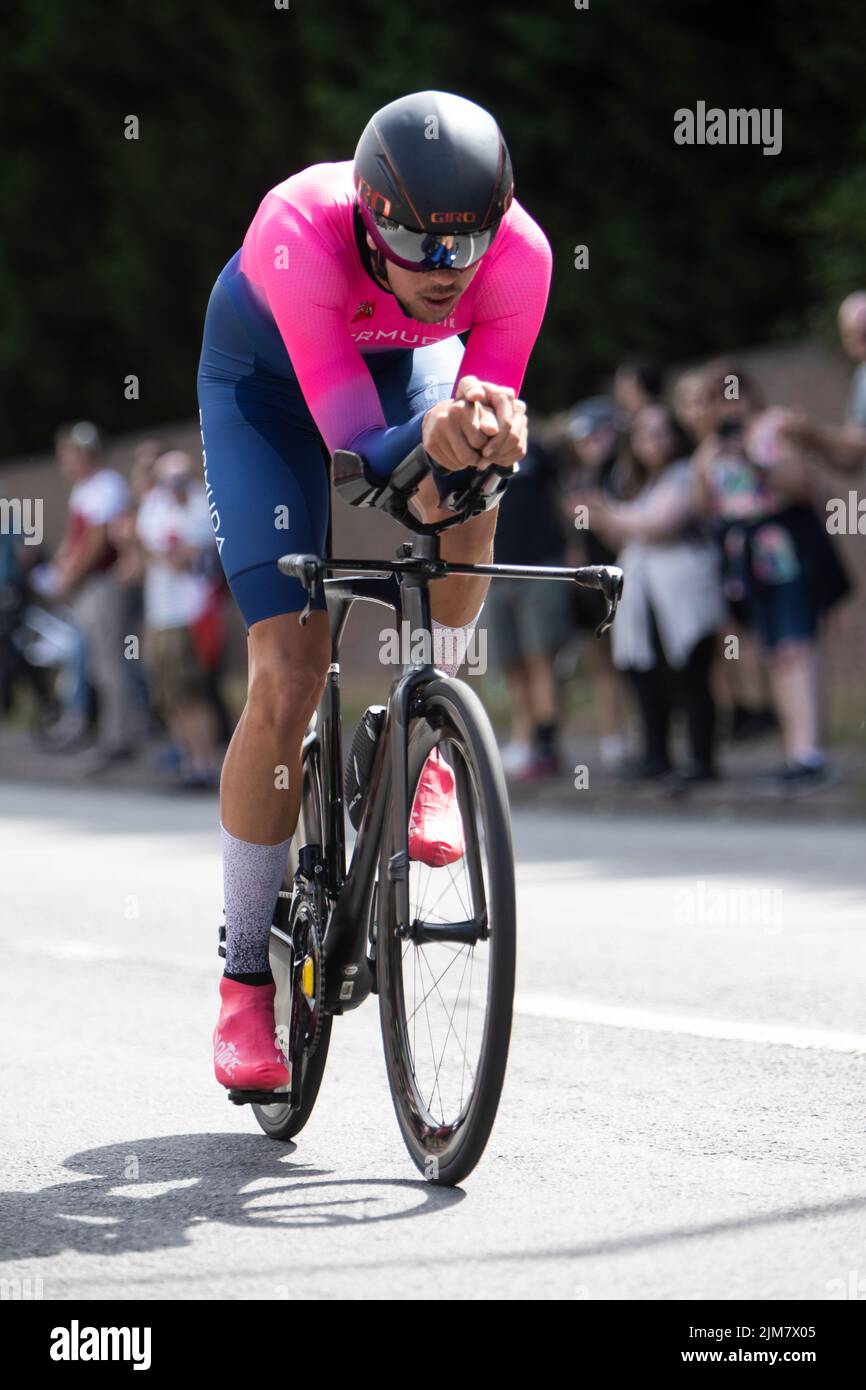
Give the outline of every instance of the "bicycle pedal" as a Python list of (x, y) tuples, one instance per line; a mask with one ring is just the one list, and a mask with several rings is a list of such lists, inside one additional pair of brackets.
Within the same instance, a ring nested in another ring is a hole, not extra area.
[(251, 1104), (266, 1105), (290, 1103), (290, 1093), (288, 1089), (281, 1091), (264, 1091), (245, 1089), (228, 1090), (228, 1100), (235, 1105)]

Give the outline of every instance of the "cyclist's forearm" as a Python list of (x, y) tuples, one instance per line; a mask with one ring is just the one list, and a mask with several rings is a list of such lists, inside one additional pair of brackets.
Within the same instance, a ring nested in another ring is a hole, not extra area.
[(426, 412), (422, 411), (404, 423), (393, 427), (369, 429), (357, 436), (344, 447), (361, 455), (371, 472), (378, 478), (386, 479), (398, 464), (411, 453), (421, 441), (422, 423)]

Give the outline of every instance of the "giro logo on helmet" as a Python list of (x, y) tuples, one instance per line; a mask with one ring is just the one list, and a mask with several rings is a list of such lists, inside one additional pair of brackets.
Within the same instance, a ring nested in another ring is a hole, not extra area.
[(387, 196), (373, 189), (367, 181), (359, 177), (357, 183), (357, 192), (360, 199), (371, 211), (387, 217), (390, 215), (391, 203)]
[(469, 224), (474, 223), (478, 220), (476, 212), (433, 212), (430, 219), (432, 224), (447, 223), (460, 223)]

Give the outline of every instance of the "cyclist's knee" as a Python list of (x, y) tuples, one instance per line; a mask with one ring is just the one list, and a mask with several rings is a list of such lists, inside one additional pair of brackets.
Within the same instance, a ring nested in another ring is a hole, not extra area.
[(251, 644), (251, 666), (246, 717), (276, 730), (283, 736), (294, 731), (303, 732), (322, 695), (330, 656), (330, 646), (326, 627), (309, 625), (308, 629), (297, 629), (297, 615), (290, 615), (294, 625), (267, 634), (257, 633)]
[(260, 665), (250, 681), (247, 706), (248, 714), (255, 722), (265, 724), (284, 735), (297, 729), (302, 733), (318, 703), (324, 687), (327, 667), (321, 668), (318, 662), (309, 660), (302, 664), (279, 660)]

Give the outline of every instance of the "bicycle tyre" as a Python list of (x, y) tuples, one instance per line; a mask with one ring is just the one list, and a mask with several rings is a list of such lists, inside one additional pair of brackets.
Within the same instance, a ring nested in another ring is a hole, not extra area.
[[(287, 1103), (264, 1106), (254, 1104), (252, 1108), (257, 1122), (265, 1134), (277, 1141), (290, 1141), (305, 1127), (316, 1103), (323, 1078), (330, 1043), (332, 1016), (326, 1014), (322, 1019), (318, 1042), (312, 1054), (304, 1061), (300, 1104), (294, 1111)], [(322, 843), (322, 811), (324, 800), (320, 768), (318, 739), (313, 739), (304, 751), (302, 793), (298, 824), (290, 846), (287, 883), (291, 885), (297, 862), (297, 849), (305, 844)]]
[(486, 845), (491, 951), (484, 1030), (472, 1096), (448, 1135), (432, 1126), (414, 1073), (402, 980), (403, 943), (397, 934), (395, 891), (388, 874), (389, 859), (394, 850), (387, 815), (379, 875), (380, 893), (377, 938), (377, 964), (380, 1017), (389, 1085), (401, 1133), (413, 1162), (433, 1185), (453, 1186), (461, 1182), (477, 1164), (492, 1132), (506, 1070), (511, 1029), (516, 961), (516, 901), (508, 799), (495, 736), (479, 699), (465, 684), (453, 679), (438, 679), (424, 689), (422, 712), (412, 717), (409, 727), (409, 771), (410, 805), (431, 744), (445, 738), (467, 763), (468, 787), (476, 798)]

